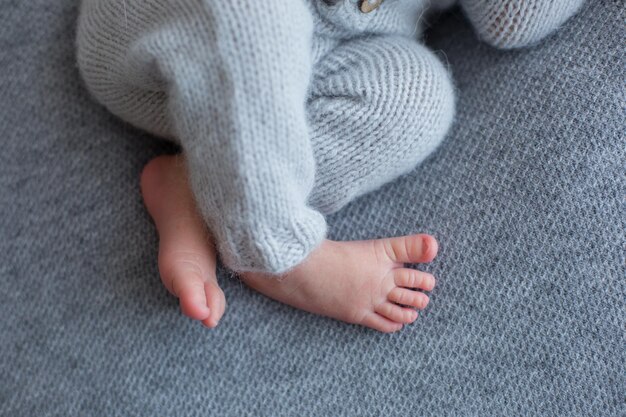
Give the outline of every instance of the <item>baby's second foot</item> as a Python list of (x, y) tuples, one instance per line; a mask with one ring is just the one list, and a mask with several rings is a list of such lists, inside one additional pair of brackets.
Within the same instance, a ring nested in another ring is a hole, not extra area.
[(163, 284), (174, 295), (180, 299), (180, 306), (184, 314), (193, 319), (199, 320), (208, 327), (216, 327), (224, 312), (226, 305), (224, 294), (218, 284), (216, 277), (216, 252), (208, 236), (204, 222), (196, 211), (195, 203), (186, 179), (186, 174), (182, 157), (162, 156), (151, 161), (144, 169), (141, 180), (141, 186), (145, 204), (156, 225), (159, 235), (159, 268)]
[(437, 253), (438, 244), (431, 235), (414, 235), (402, 237), (364, 241), (340, 242), (325, 240), (301, 265), (279, 277), (255, 273), (242, 273), (244, 282), (258, 291), (272, 298), (300, 309), (352, 323), (363, 325), (384, 332), (393, 332), (416, 320), (418, 315), (415, 309), (422, 310), (428, 305), (429, 297), (419, 290), (431, 291), (435, 285), (435, 279), (431, 274), (404, 267), (404, 263), (421, 263), (433, 261)]

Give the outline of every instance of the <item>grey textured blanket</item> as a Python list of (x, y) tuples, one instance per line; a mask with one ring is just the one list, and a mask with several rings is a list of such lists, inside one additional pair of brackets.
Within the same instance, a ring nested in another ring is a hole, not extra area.
[(329, 219), (331, 236), (339, 240), (426, 231), (439, 237), (442, 252), (431, 268), (440, 280), (426, 314), (399, 334), (385, 335), (293, 310), (256, 294), (225, 273), (220, 275), (230, 307), (218, 329), (210, 331), (183, 317), (159, 281), (156, 264), (157, 238), (139, 196), (138, 176), (144, 162), (173, 148), (121, 123), (89, 99), (78, 78), (73, 49), (77, 1), (3, 0), (0, 4), (0, 388), (0, 416), (135, 415), (241, 416), (588, 415), (624, 415), (626, 386), (625, 177), (624, 44), (626, 11), (622, 0), (594, 0), (556, 35), (532, 50), (500, 53), (478, 42), (460, 15), (447, 15), (429, 35), (429, 43), (449, 60), (457, 84), (460, 110), (452, 133), (437, 153), (409, 175), (357, 201)]

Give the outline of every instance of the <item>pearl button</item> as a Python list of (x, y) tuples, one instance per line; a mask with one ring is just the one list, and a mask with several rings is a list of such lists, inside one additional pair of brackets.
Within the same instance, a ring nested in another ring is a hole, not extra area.
[(362, 0), (361, 4), (360, 9), (363, 13), (369, 13), (375, 10), (382, 4), (383, 0)]

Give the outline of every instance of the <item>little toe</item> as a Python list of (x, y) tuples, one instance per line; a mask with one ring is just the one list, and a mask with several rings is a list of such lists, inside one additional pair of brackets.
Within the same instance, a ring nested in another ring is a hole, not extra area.
[(376, 313), (372, 312), (365, 317), (361, 324), (365, 326), (384, 333), (390, 333), (398, 331), (402, 329), (403, 325), (400, 323), (390, 320), (387, 318)]
[(210, 316), (211, 310), (207, 304), (207, 297), (205, 293), (205, 283), (200, 276), (194, 273), (187, 272), (185, 275), (179, 275), (174, 277), (172, 281), (172, 291), (179, 299), (182, 312), (187, 316), (196, 320), (205, 320)]
[(375, 312), (389, 319), (398, 323), (408, 324), (413, 322), (417, 319), (418, 315), (416, 311), (410, 308), (400, 306), (390, 302), (385, 302), (376, 307)]
[(206, 296), (206, 302), (211, 311), (210, 315), (202, 321), (204, 325), (210, 328), (213, 328), (217, 326), (223, 315), (226, 307), (225, 297), (223, 292), (216, 282), (210, 282), (212, 281), (204, 283), (204, 289)]
[(425, 272), (407, 268), (398, 268), (394, 274), (394, 280), (395, 284), (401, 287), (412, 288), (428, 291), (432, 291), (436, 285), (436, 281), (433, 275)]
[(393, 262), (402, 263), (424, 263), (432, 261), (436, 257), (438, 250), (438, 244), (435, 238), (426, 234), (419, 234), (415, 235), (405, 236), (381, 240), (385, 249), (387, 255)]
[(389, 301), (403, 305), (410, 306), (422, 310), (426, 308), (429, 302), (429, 297), (425, 294), (421, 292), (399, 287), (395, 287), (389, 294), (388, 297)]

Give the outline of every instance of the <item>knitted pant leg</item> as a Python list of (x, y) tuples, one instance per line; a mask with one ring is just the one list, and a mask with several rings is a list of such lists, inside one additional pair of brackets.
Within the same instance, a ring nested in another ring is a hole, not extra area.
[(461, 0), (461, 6), (472, 23), (479, 36), (488, 43), (498, 48), (507, 49), (529, 46), (538, 42), (550, 34), (567, 21), (582, 6), (583, 0)]
[(350, 40), (341, 44), (321, 59), (315, 66), (307, 107), (317, 168), (314, 188), (309, 200), (311, 205), (324, 213), (334, 212), (362, 194), (369, 192), (411, 170), (440, 144), (452, 122), (454, 113), (454, 96), (449, 74), (433, 52), (417, 42), (406, 38), (381, 36)]
[(233, 270), (281, 273), (299, 264), (326, 236), (326, 223), (322, 214), (306, 203), (314, 183), (315, 163), (305, 105), (312, 71), (311, 44), (314, 23), (306, 0), (238, 0), (234, 1), (162, 0), (83, 0), (77, 38), (79, 65), (90, 92), (113, 112), (129, 122), (158, 134), (176, 138), (186, 152), (190, 181), (198, 207), (214, 236), (222, 261)]

